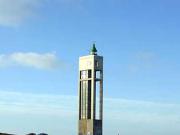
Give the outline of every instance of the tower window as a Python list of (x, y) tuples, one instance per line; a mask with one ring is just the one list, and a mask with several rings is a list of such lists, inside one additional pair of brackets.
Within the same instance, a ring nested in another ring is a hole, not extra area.
[(91, 70), (88, 70), (88, 78), (91, 78), (92, 74)]
[(81, 71), (81, 79), (85, 79), (88, 78), (88, 74), (87, 70), (83, 70), (85, 71)]
[(101, 77), (101, 72), (100, 71), (96, 71), (96, 79), (100, 79)]
[(91, 70), (84, 70), (82, 71), (81, 72), (81, 79), (86, 79), (91, 78), (92, 74)]
[(100, 81), (96, 81), (96, 94), (95, 101), (96, 103), (95, 108), (95, 117), (98, 121), (100, 118)]
[(98, 67), (99, 67), (99, 62), (97, 61), (95, 61), (95, 66)]

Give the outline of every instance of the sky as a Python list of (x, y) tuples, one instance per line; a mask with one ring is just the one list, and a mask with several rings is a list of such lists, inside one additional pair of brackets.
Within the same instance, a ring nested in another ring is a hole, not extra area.
[(104, 57), (104, 135), (133, 135), (131, 134), (140, 135), (179, 135), (180, 131), (179, 127), (180, 123), (180, 86), (179, 82), (180, 78), (180, 52), (180, 19), (179, 15), (180, 11), (179, 7), (180, 3), (178, 0), (153, 0), (149, 1), (141, 0), (89, 0), (0, 0), (0, 120), (0, 132), (6, 132), (21, 135), (31, 132), (39, 133), (44, 132), (54, 135), (61, 133), (61, 135), (70, 135), (77, 134), (77, 127), (78, 115), (77, 104), (78, 88), (77, 84), (78, 80), (78, 60), (80, 56), (88, 55), (92, 45), (95, 41), (98, 53)]

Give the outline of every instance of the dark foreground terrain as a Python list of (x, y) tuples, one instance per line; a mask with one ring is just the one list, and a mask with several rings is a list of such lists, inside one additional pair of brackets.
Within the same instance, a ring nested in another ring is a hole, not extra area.
[[(38, 134), (32, 133), (27, 134), (25, 135), (47, 135), (49, 134), (43, 133)], [(0, 133), (0, 135), (16, 135), (14, 134), (10, 134), (4, 133)]]

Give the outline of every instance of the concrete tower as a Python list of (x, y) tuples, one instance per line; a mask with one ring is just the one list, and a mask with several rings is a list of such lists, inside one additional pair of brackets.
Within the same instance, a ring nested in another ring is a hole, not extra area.
[(93, 44), (93, 46), (91, 50), (90, 55), (84, 56), (79, 58), (79, 126), (78, 135), (102, 135), (103, 133), (103, 83), (103, 57), (97, 55), (97, 50), (95, 46), (95, 44)]

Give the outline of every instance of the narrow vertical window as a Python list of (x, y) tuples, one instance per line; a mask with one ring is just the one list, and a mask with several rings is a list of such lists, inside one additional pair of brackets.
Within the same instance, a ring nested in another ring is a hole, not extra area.
[(95, 66), (98, 67), (99, 67), (99, 62), (97, 61), (95, 61)]
[(89, 80), (88, 83), (88, 119), (91, 119), (91, 80)]
[(96, 100), (95, 98), (96, 102), (96, 106), (95, 104), (96, 108), (96, 119), (99, 120), (100, 118), (100, 81), (96, 81)]
[(91, 78), (92, 76), (92, 71), (90, 70), (88, 70), (88, 78)]

